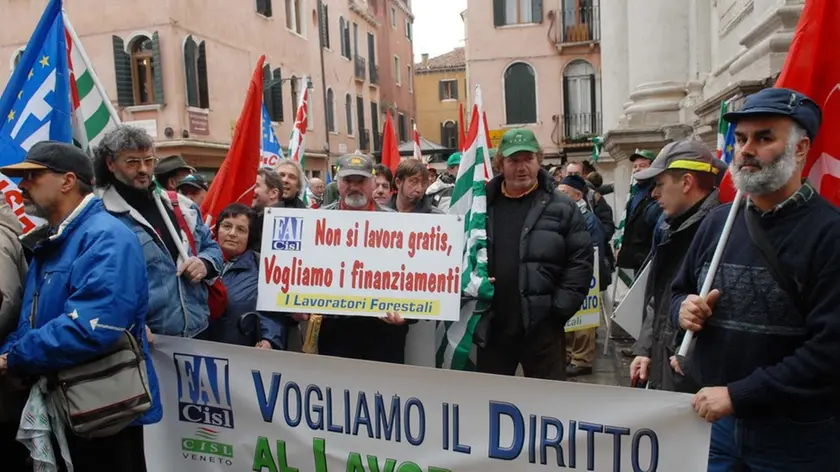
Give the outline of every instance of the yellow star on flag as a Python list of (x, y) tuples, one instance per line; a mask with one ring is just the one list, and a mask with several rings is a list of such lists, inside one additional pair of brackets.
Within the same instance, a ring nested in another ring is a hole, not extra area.
[(18, 94), (17, 97), (19, 101), (22, 97), (22, 89)]
[(28, 79), (31, 79), (34, 74), (34, 71), (32, 70), (30, 70), (28, 75)]
[(727, 153), (731, 153), (733, 151), (733, 147), (732, 145), (728, 145), (726, 149), (727, 151)]
[(45, 55), (45, 57), (44, 55), (40, 61), (40, 65), (41, 63), (42, 67), (47, 67), (49, 64), (49, 57)]
[(11, 110), (8, 115), (7, 117), (9, 122), (13, 121), (15, 117), (15, 111), (13, 110)]

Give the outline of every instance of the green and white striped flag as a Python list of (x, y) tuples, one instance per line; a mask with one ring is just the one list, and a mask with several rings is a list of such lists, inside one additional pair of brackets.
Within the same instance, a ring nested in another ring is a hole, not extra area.
[(494, 288), (489, 280), (488, 269), (487, 242), (486, 184), (493, 175), (489, 151), (489, 146), (485, 129), (480, 87), (477, 85), (469, 131), (454, 188), (449, 213), (461, 216), (464, 222), (465, 244), (462, 265), (461, 289), (462, 293), (461, 309), (459, 322), (438, 322), (436, 337), (436, 367), (457, 370), (475, 370), (475, 351), (473, 336), (481, 314), (488, 309), (493, 297)]
[[(635, 194), (638, 190), (637, 184), (635, 178), (631, 176), (630, 187), (621, 217), (616, 229), (613, 240), (613, 247), (616, 255), (622, 247), (624, 232), (628, 216), (628, 210), (631, 202)], [(627, 286), (631, 286), (633, 282), (633, 277), (626, 273), (622, 269), (618, 268), (617, 271), (618, 278), (622, 280)]]
[(69, 63), (71, 70), (71, 95), (74, 143), (86, 152), (90, 153), (90, 149), (98, 144), (104, 134), (120, 124), (119, 116), (107, 96), (77, 35), (65, 12), (63, 16), (66, 30), (69, 56)]

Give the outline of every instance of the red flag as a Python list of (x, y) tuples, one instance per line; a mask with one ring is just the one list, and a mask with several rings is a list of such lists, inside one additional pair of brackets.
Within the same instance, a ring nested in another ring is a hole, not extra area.
[(459, 107), (459, 120), (458, 124), (459, 128), (459, 150), (463, 152), (467, 149), (467, 136), (465, 130), (464, 104), (460, 102)]
[(255, 183), (260, 160), (260, 149), (262, 133), (262, 103), (264, 79), (263, 70), (265, 56), (261, 56), (256, 65), (239, 119), (236, 126), (230, 148), (200, 208), (208, 224), (212, 224), (227, 205), (237, 202), (250, 206), (252, 202)]
[(840, 43), (840, 9), (837, 5), (837, 0), (810, 0), (805, 3), (785, 64), (775, 86), (793, 89), (810, 97), (822, 109), (822, 121), (821, 130), (812, 144), (803, 173), (824, 198), (840, 207), (840, 121), (840, 61), (836, 60), (837, 47)]
[(387, 114), (383, 132), (383, 137), (381, 155), (381, 163), (395, 173), (400, 161), (399, 148), (394, 131), (390, 111), (390, 109)]
[(483, 111), (482, 114), (484, 129), (486, 139), (486, 143), (488, 151), (492, 148), (492, 144), (490, 138), (489, 127), (486, 115), (486, 111)]

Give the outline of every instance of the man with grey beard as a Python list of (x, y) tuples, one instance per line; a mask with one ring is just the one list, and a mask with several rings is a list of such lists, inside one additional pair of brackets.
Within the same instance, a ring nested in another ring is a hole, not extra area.
[(840, 212), (802, 180), (802, 168), (820, 126), (822, 112), (811, 99), (793, 90), (774, 88), (749, 96), (741, 110), (725, 114), (724, 119), (735, 124), (736, 154), (730, 170), (736, 187), (749, 197), (733, 224), (710, 292), (705, 300), (698, 296), (731, 206), (726, 204), (711, 212), (699, 229), (672, 284), (671, 323), (696, 333), (696, 344), (687, 371), (702, 388), (693, 398), (693, 407), (701, 417), (713, 423), (708, 468), (710, 472), (741, 470), (764, 471), (837, 471), (840, 460), (840, 424), (837, 420), (840, 372)]

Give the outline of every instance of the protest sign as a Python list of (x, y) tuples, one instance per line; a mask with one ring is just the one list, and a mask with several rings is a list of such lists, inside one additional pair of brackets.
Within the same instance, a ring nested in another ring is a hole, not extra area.
[(581, 330), (596, 328), (600, 326), (600, 311), (601, 307), (600, 290), (600, 279), (598, 259), (598, 248), (595, 247), (593, 257), (593, 273), (589, 287), (589, 291), (586, 296), (579, 311), (565, 324), (565, 332), (571, 332)]
[(710, 426), (693, 412), (690, 395), (423, 368), (265, 350), (158, 335), (152, 356), (160, 382), (164, 416), (161, 423), (144, 428), (148, 470), (165, 472), (234, 471), (290, 472), (304, 471), (413, 472), (485, 472), (508, 471), (534, 472), (562, 469), (600, 471), (706, 471)]
[(267, 208), (264, 219), (257, 310), (355, 316), (383, 316), (390, 311), (409, 319), (457, 320), (460, 312), (461, 272), (464, 233), (463, 224), (458, 216), (386, 212), (307, 210)]

